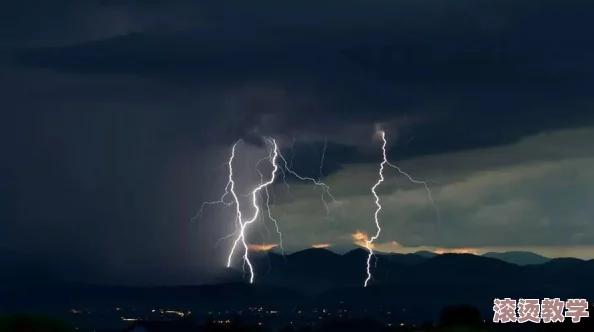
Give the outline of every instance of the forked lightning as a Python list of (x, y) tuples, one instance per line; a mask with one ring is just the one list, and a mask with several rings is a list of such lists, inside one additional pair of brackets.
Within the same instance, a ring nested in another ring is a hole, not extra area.
[(435, 203), (427, 182), (415, 180), (408, 174), (400, 169), (399, 167), (392, 164), (388, 161), (387, 150), (387, 141), (385, 131), (379, 129), (377, 133), (382, 138), (382, 154), (383, 158), (378, 172), (379, 176), (378, 180), (371, 189), (371, 191), (375, 199), (375, 203), (377, 207), (374, 216), (374, 220), (376, 227), (376, 234), (366, 241), (366, 248), (368, 249), (367, 268), (367, 277), (363, 285), (366, 287), (372, 278), (371, 267), (371, 260), (374, 255), (373, 247), (373, 243), (380, 235), (381, 231), (381, 227), (379, 219), (379, 214), (382, 208), (379, 197), (376, 190), (384, 180), (384, 176), (383, 172), (386, 165), (396, 169), (401, 174), (408, 178), (412, 183), (424, 185), (431, 203), (435, 210), (439, 223), (441, 219), (440, 211)]
[[(269, 202), (269, 197), (268, 187), (274, 183), (278, 175), (279, 170), (283, 175), (285, 171), (297, 178), (303, 181), (309, 181), (322, 188), (322, 200), (328, 216), (330, 212), (329, 206), (325, 199), (326, 195), (332, 199), (334, 203), (339, 204), (330, 192), (330, 187), (326, 184), (320, 181), (310, 177), (304, 177), (292, 170), (287, 161), (282, 155), (275, 139), (269, 138), (265, 138), (266, 145), (271, 145), (269, 156), (260, 160), (255, 167), (260, 174), (261, 180), (259, 185), (253, 189), (249, 195), (251, 199), (254, 210), (253, 216), (248, 220), (244, 220), (235, 186), (234, 177), (233, 163), (237, 146), (242, 140), (237, 141), (232, 147), (230, 157), (226, 164), (229, 170), (228, 177), (228, 181), (223, 195), (220, 200), (212, 202), (205, 202), (194, 219), (200, 217), (205, 206), (215, 204), (223, 204), (227, 206), (235, 205), (236, 211), (235, 221), (236, 225), (236, 231), (220, 240), (235, 236), (236, 237), (227, 260), (227, 267), (232, 266), (232, 260), (240, 241), (244, 249), (243, 258), (244, 265), (248, 266), (250, 283), (253, 283), (255, 276), (254, 268), (249, 258), (249, 246), (246, 239), (246, 235), (249, 225), (253, 224), (259, 216), (261, 208), (258, 203), (258, 199), (263, 189), (266, 194), (265, 205), (268, 211), (268, 216), (275, 224), (280, 241), (279, 245), (281, 250), (283, 250), (282, 235), (278, 226), (277, 220), (272, 217)], [(263, 160), (269, 160), (273, 167), (269, 181), (264, 182), (264, 177), (257, 167)], [(232, 196), (231, 202), (224, 201), (228, 195)], [(278, 162), (278, 158), (283, 161), (282, 166)]]
[(371, 272), (371, 260), (374, 253), (372, 247), (373, 241), (377, 239), (381, 232), (381, 226), (379, 220), (379, 214), (382, 208), (379, 197), (375, 189), (384, 181), (383, 170), (384, 172), (384, 167), (387, 162), (386, 148), (387, 142), (385, 138), (385, 132), (381, 130), (380, 134), (383, 141), (382, 149), (383, 153), (383, 159), (380, 165), (379, 174), (379, 178), (378, 180), (371, 189), (371, 191), (375, 199), (375, 203), (377, 207), (374, 215), (374, 219), (376, 227), (376, 234), (370, 238), (366, 242), (366, 246), (369, 251), (367, 261), (367, 277), (364, 283), (365, 288), (367, 286), (372, 277)]
[(230, 176), (229, 176), (231, 184), (230, 190), (234, 197), (236, 205), (237, 221), (239, 228), (239, 234), (234, 243), (228, 257), (227, 267), (230, 267), (235, 250), (239, 242), (241, 241), (244, 248), (244, 256), (243, 254), (244, 263), (249, 266), (250, 276), (250, 283), (253, 283), (254, 279), (254, 274), (253, 267), (248, 257), (249, 249), (245, 236), (247, 226), (253, 223), (258, 217), (260, 210), (258, 203), (258, 195), (260, 191), (273, 183), (275, 179), (278, 170), (278, 166), (276, 160), (279, 154), (277, 145), (274, 139), (269, 140), (273, 145), (273, 149), (269, 158), (273, 166), (273, 170), (269, 181), (262, 183), (251, 192), (252, 200), (252, 205), (255, 211), (253, 217), (249, 220), (243, 221), (242, 215), (238, 199), (234, 189), (234, 183), (232, 179), (231, 162), (229, 162), (230, 170)]
[[(329, 196), (337, 205), (341, 204), (330, 194), (330, 187), (325, 183), (310, 177), (304, 177), (293, 171), (281, 153), (276, 140), (271, 138), (265, 138), (266, 145), (271, 146), (268, 157), (262, 159), (257, 163), (256, 168), (261, 177), (261, 182), (250, 193), (254, 214), (249, 220), (244, 220), (235, 186), (233, 164), (237, 146), (241, 141), (237, 141), (232, 147), (230, 157), (226, 164), (228, 168), (228, 181), (223, 195), (220, 200), (212, 202), (205, 202), (194, 219), (200, 217), (205, 205), (222, 204), (229, 206), (235, 205), (235, 217), (236, 231), (220, 240), (236, 236), (227, 259), (227, 267), (231, 267), (233, 257), (240, 242), (243, 247), (243, 263), (249, 267), (249, 283), (253, 283), (255, 276), (254, 268), (249, 258), (249, 246), (246, 239), (247, 228), (256, 221), (259, 216), (261, 209), (258, 203), (258, 199), (263, 189), (266, 193), (265, 206), (268, 211), (268, 216), (275, 224), (280, 241), (280, 249), (283, 250), (282, 235), (278, 226), (277, 220), (272, 217), (269, 201), (269, 188), (275, 181), (279, 172), (286, 172), (303, 181), (309, 181), (322, 188), (322, 201), (329, 216), (330, 208), (324, 197)], [(367, 267), (367, 277), (364, 283), (365, 288), (372, 279), (371, 266), (371, 261), (375, 254), (373, 249), (374, 243), (381, 234), (381, 227), (379, 215), (382, 208), (376, 189), (385, 181), (384, 168), (388, 166), (395, 169), (413, 183), (421, 184), (425, 187), (430, 201), (434, 208), (439, 222), (441, 219), (440, 212), (434, 201), (427, 182), (415, 180), (408, 174), (388, 161), (386, 133), (382, 130), (376, 131), (382, 140), (382, 153), (383, 159), (380, 164), (378, 181), (372, 186), (371, 191), (375, 199), (376, 209), (374, 215), (374, 220), (377, 232), (365, 242), (368, 250)], [(264, 183), (264, 177), (257, 167), (264, 160), (269, 160), (273, 167), (269, 180)], [(233, 197), (230, 202), (224, 200), (229, 195)], [(324, 148), (322, 163), (326, 149)], [(280, 158), (282, 164), (277, 163)]]

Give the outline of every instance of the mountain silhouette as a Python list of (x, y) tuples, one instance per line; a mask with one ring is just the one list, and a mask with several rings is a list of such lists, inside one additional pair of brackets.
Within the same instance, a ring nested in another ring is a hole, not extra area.
[(481, 256), (499, 259), (507, 262), (519, 265), (544, 264), (552, 259), (530, 252), (526, 251), (511, 251), (502, 253), (496, 252), (487, 252)]
[[(486, 314), (492, 313), (493, 298), (540, 298), (549, 297), (594, 299), (594, 260), (587, 261), (570, 258), (552, 259), (543, 264), (520, 265), (489, 257), (469, 254), (441, 254), (429, 258), (414, 254), (390, 254), (376, 253), (371, 261), (372, 278), (368, 287), (364, 288), (363, 283), (367, 275), (367, 250), (359, 248), (340, 255), (326, 249), (309, 249), (286, 255), (271, 253), (250, 255), (256, 276), (255, 283), (235, 282), (196, 286), (154, 287), (101, 286), (85, 284), (59, 283), (51, 285), (22, 285), (1, 291), (0, 307), (12, 310), (63, 310), (67, 308), (104, 305), (126, 305), (140, 308), (158, 306), (193, 308), (197, 310), (223, 310), (240, 309), (249, 306), (265, 306), (277, 308), (348, 306), (353, 309), (368, 310), (407, 308), (406, 318), (432, 319), (444, 305), (459, 303), (473, 304)], [(241, 270), (230, 270), (229, 275), (242, 276)]]
[(421, 256), (425, 258), (430, 258), (434, 257), (438, 255), (437, 253), (425, 250), (421, 250), (423, 251), (418, 251), (413, 254), (420, 256)]

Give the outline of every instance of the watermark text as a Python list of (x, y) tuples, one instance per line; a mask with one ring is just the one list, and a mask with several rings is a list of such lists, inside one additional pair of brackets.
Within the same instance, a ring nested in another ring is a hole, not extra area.
[(493, 309), (494, 313), (493, 320), (494, 323), (510, 323), (514, 322), (521, 323), (525, 323), (529, 322), (536, 323), (546, 323), (563, 322), (566, 318), (570, 318), (573, 323), (579, 323), (582, 318), (589, 317), (588, 302), (586, 299), (568, 299), (564, 301), (559, 298), (529, 299), (521, 298), (517, 300), (509, 298), (495, 299)]

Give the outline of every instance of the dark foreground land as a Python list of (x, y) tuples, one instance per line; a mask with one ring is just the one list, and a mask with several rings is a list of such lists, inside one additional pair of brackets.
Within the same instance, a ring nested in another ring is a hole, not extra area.
[[(58, 318), (80, 330), (113, 328), (120, 329), (130, 325), (133, 320), (157, 320), (152, 313), (164, 311), (193, 316), (197, 325), (205, 326), (204, 315), (211, 313), (216, 321), (225, 322), (235, 315), (241, 314), (243, 325), (279, 329), (285, 326), (308, 326), (315, 322), (312, 328), (319, 329), (339, 326), (344, 319), (364, 319), (371, 316), (382, 329), (419, 328), (423, 322), (438, 322), (443, 307), (462, 302), (477, 308), (481, 317), (488, 322), (492, 319), (493, 299), (498, 298), (525, 298), (538, 299), (549, 298), (594, 300), (594, 260), (585, 261), (571, 258), (546, 260), (522, 254), (523, 263), (513, 263), (505, 257), (489, 257), (459, 254), (425, 255), (421, 253), (401, 255), (396, 254), (378, 255), (373, 271), (374, 278), (369, 287), (363, 287), (367, 252), (359, 248), (341, 256), (325, 249), (308, 249), (283, 257), (274, 253), (259, 256), (254, 254), (252, 259), (257, 273), (256, 284), (246, 284), (240, 272), (229, 271), (224, 283), (195, 286), (142, 287), (98, 285), (82, 281), (75, 282), (56, 279), (40, 282), (23, 275), (1, 274), (0, 279), (5, 287), (0, 289), (0, 314), (39, 313)], [(501, 324), (491, 328), (508, 330), (553, 329), (559, 324)], [(366, 321), (362, 325), (361, 330), (369, 330), (373, 324)], [(230, 328), (227, 322), (215, 328)], [(348, 327), (360, 321), (349, 321)]]
[[(431, 331), (440, 332), (509, 331), (560, 332), (564, 331), (589, 332), (594, 331), (594, 320), (590, 318), (584, 318), (578, 323), (573, 323), (567, 318), (564, 323), (535, 324), (531, 323), (521, 324), (517, 323), (495, 324), (484, 321), (478, 309), (469, 305), (459, 305), (444, 307), (437, 323), (426, 322), (417, 327), (395, 326), (384, 324), (370, 318), (352, 319), (333, 319), (318, 325), (307, 325), (300, 327), (288, 326), (280, 328), (269, 328), (256, 324), (249, 324), (243, 323), (240, 316), (224, 322), (208, 319), (203, 323), (199, 324), (191, 317), (170, 321), (142, 321), (136, 322), (124, 328), (109, 330), (109, 332), (199, 332), (296, 332), (373, 331), (384, 332)], [(5, 332), (69, 332), (82, 331), (59, 320), (44, 316), (18, 315), (0, 317), (0, 331)], [(91, 330), (99, 332), (102, 330)]]

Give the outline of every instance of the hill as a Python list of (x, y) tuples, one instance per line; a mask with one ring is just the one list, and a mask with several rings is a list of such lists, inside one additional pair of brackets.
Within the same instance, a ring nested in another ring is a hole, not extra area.
[(524, 265), (543, 264), (549, 261), (551, 259), (531, 252), (523, 251), (511, 251), (502, 253), (496, 252), (487, 252), (481, 256), (499, 259), (507, 262), (519, 265)]
[(252, 261), (256, 274), (256, 281), (253, 285), (235, 282), (212, 285), (167, 287), (142, 287), (102, 286), (66, 283), (40, 284), (20, 284), (3, 291), (0, 303), (2, 308), (14, 310), (32, 308), (68, 308), (87, 305), (181, 306), (201, 308), (238, 308), (250, 305), (266, 305), (276, 307), (302, 305), (336, 305), (341, 302), (357, 307), (371, 308), (376, 307), (405, 305), (421, 307), (429, 305), (437, 309), (446, 304), (461, 301), (475, 304), (490, 309), (493, 298), (510, 297), (514, 298), (529, 297), (594, 298), (594, 260), (586, 261), (575, 259), (552, 259), (543, 264), (521, 266), (493, 258), (467, 254), (443, 254), (428, 258), (413, 254), (377, 254), (372, 262), (371, 272), (373, 277), (368, 288), (361, 287), (367, 275), (366, 268), (367, 252), (363, 249), (355, 249), (341, 256), (326, 249), (308, 249), (285, 256), (274, 253), (253, 256)]

